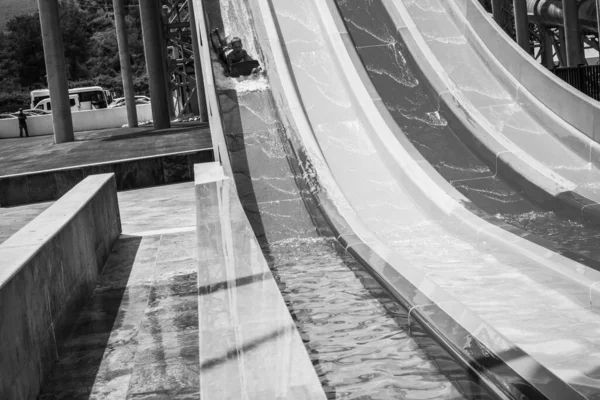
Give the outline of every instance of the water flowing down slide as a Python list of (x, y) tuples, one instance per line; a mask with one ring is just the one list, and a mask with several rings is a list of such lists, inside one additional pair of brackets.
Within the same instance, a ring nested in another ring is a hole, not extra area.
[[(494, 360), (480, 378), (497, 385), (498, 396), (508, 398), (540, 393), (549, 398), (590, 398), (600, 389), (600, 381), (596, 379), (598, 310), (594, 302), (598, 272), (512, 234), (469, 211), (473, 203), (445, 180), (404, 135), (393, 119), (356, 53), (349, 35), (333, 1), (315, 0), (292, 2), (284, 0), (251, 0), (239, 3), (249, 8), (236, 16), (238, 25), (244, 13), (250, 22), (244, 41), (255, 50), (266, 70), (265, 85), (271, 96), (238, 87), (248, 82), (235, 82), (228, 92), (220, 91), (221, 111), (228, 104), (242, 115), (255, 115), (254, 126), (241, 126), (242, 137), (231, 132), (228, 141), (249, 140), (260, 154), (278, 139), (291, 148), (290, 153), (263, 154), (271, 159), (297, 157), (296, 175), (285, 172), (274, 174), (274, 165), (261, 172), (274, 178), (261, 183), (250, 178), (260, 172), (257, 153), (230, 160), (250, 166), (250, 177), (245, 186), (258, 188), (265, 183), (277, 186), (276, 193), (287, 193), (297, 203), (307, 193), (280, 185), (304, 175), (308, 190), (317, 200), (317, 208), (306, 206), (313, 220), (318, 207), (348, 251), (367, 265), (378, 281), (404, 301), (414, 314), (430, 324), (448, 346), (469, 362), (482, 361), (490, 350)], [(261, 222), (261, 232), (273, 253), (299, 259), (291, 249), (277, 247), (302, 237), (304, 241), (323, 235), (302, 218), (301, 232), (284, 231), (273, 235), (270, 227), (282, 226), (275, 221), (290, 213), (274, 209), (279, 202), (255, 199), (250, 203)], [(396, 42), (395, 30), (390, 37), (371, 36), (383, 42), (371, 46), (385, 46)], [(544, 178), (559, 180), (554, 170), (544, 167)], [(263, 189), (250, 191), (256, 197), (269, 191)], [(399, 76), (409, 86), (415, 77)], [(339, 0), (339, 5), (351, 7), (353, 2)], [(514, 152), (536, 165), (524, 152)], [(440, 120), (434, 109), (429, 117)], [(235, 179), (239, 190), (244, 178)], [(473, 91), (473, 99), (482, 92)], [(483, 345), (476, 350), (472, 343)], [(224, 26), (232, 30), (235, 23)]]

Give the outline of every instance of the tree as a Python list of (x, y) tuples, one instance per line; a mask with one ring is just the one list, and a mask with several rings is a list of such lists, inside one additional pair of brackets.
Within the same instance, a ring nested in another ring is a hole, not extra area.
[(43, 48), (41, 40), (41, 29), (39, 19), (39, 13), (17, 16), (8, 21), (6, 28), (7, 33), (4, 38), (2, 49), (3, 56), (0, 65), (0, 80), (5, 79), (16, 79), (21, 86), (27, 87), (44, 79), (45, 75), (45, 65), (43, 53)]
[(67, 73), (69, 80), (75, 80), (87, 77), (88, 73), (84, 65), (89, 56), (89, 39), (92, 27), (88, 24), (88, 16), (78, 5), (68, 2), (62, 2), (60, 5), (60, 20), (63, 43), (68, 70)]
[[(60, 3), (61, 28), (69, 83), (71, 87), (85, 86), (97, 84), (116, 92), (122, 92), (120, 77), (120, 67), (112, 7), (112, 0), (65, 0)], [(12, 107), (27, 97), (29, 91), (46, 86), (46, 74), (39, 16), (38, 12), (12, 17), (6, 24), (4, 33), (0, 31), (0, 99), (0, 112), (15, 111), (4, 107)], [(141, 94), (148, 91), (138, 0), (125, 0), (130, 49), (136, 90)]]

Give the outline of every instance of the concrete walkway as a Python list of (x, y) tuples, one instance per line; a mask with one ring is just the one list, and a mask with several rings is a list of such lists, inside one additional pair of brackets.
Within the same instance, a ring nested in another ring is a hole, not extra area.
[(185, 183), (118, 193), (124, 232), (115, 247), (103, 271), (91, 300), (79, 317), (71, 337), (60, 350), (60, 360), (41, 392), (40, 399), (137, 399), (158, 398), (199, 399), (198, 302), (194, 183)]
[(22, 228), (41, 213), (53, 203), (51, 202), (45, 202), (41, 203), (38, 203), (21, 206), (2, 208), (0, 206), (0, 244)]

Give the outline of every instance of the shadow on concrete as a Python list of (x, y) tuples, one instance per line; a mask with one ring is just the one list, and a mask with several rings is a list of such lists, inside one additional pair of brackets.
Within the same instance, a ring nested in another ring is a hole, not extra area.
[[(127, 300), (126, 291), (136, 255), (143, 237), (122, 235), (116, 243), (100, 276), (92, 296), (86, 303), (79, 315), (69, 338), (63, 343), (59, 344), (58, 352), (59, 358), (53, 370), (43, 383), (38, 400), (59, 399), (86, 399), (90, 397), (95, 384), (105, 379), (114, 379), (116, 375), (128, 373), (123, 367), (127, 365), (126, 359), (115, 359), (111, 361), (122, 368), (104, 371), (99, 371), (103, 361), (112, 351), (108, 344), (111, 334), (118, 329), (126, 330), (132, 327), (121, 326), (123, 315), (118, 312), (122, 302)], [(112, 376), (101, 376), (106, 373)]]
[[(201, 369), (210, 369), (233, 359), (237, 359), (244, 356), (242, 355), (265, 344), (281, 336), (292, 333), (296, 329), (294, 325), (290, 325), (276, 330), (270, 333), (253, 340), (246, 342), (228, 350), (226, 353), (219, 357), (208, 359), (202, 362)], [(283, 364), (290, 360), (287, 360), (282, 359), (282, 364)], [(288, 365), (282, 365), (282, 367), (288, 367)], [(288, 344), (284, 342), (284, 347)]]
[(212, 294), (221, 291), (243, 286), (270, 279), (271, 275), (270, 271), (265, 273), (256, 274), (239, 278), (233, 281), (223, 281), (208, 285), (205, 285), (198, 288), (198, 295), (201, 296)]

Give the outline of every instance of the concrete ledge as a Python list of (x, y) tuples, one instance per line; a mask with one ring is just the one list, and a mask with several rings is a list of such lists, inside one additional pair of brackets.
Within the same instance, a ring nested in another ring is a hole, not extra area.
[(0, 206), (4, 207), (46, 201), (55, 200), (59, 198), (87, 176), (100, 173), (115, 173), (117, 191), (190, 181), (193, 179), (193, 164), (214, 161), (212, 149), (198, 150), (115, 161), (66, 168), (19, 174), (0, 176)]
[(326, 398), (325, 394), (298, 332), (265, 259), (238, 197), (234, 182), (226, 176), (223, 168), (217, 163), (196, 164), (196, 201), (198, 269), (198, 310), (200, 317), (199, 351), (200, 355), (200, 386), (202, 399), (264, 399), (317, 400)]
[(96, 279), (121, 231), (121, 226), (116, 193), (116, 182), (113, 174), (89, 176), (0, 246), (0, 399), (31, 399), (36, 397), (44, 379), (58, 358), (57, 347), (69, 333), (80, 307), (93, 290)]
[[(73, 112), (72, 116), (74, 131), (77, 132), (103, 129), (118, 128), (128, 123), (126, 111), (126, 107), (119, 107), (117, 108), (111, 108)], [(28, 131), (30, 136), (35, 136), (50, 135), (54, 132), (52, 115), (27, 117), (27, 121)], [(0, 122), (0, 138), (19, 137), (18, 119), (2, 119)], [(136, 105), (138, 121), (147, 121), (152, 120), (151, 108), (150, 104)]]

